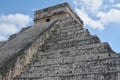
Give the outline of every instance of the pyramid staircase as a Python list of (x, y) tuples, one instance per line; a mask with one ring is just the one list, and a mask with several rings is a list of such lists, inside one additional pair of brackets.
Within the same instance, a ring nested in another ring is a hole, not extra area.
[(39, 49), (35, 57), (35, 59), (28, 67), (27, 65), (25, 71), (20, 74), (22, 75), (18, 75), (14, 80), (118, 80), (118, 74), (120, 70), (120, 60), (119, 55), (114, 52), (110, 47), (108, 43), (101, 43), (99, 39), (96, 35), (91, 35), (88, 30), (83, 28), (83, 24), (82, 24), (78, 21), (70, 17), (62, 19), (61, 19), (56, 22), (52, 27), (54, 27), (54, 30), (49, 33), (49, 38), (45, 40), (45, 43), (41, 46), (39, 46)]

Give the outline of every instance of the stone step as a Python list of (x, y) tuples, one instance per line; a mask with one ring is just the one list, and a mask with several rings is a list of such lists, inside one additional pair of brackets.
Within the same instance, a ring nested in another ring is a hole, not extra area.
[[(101, 80), (101, 74), (94, 73), (92, 74), (71, 74), (56, 76), (52, 76), (38, 77), (32, 77), (27, 78), (23, 77), (14, 79), (17, 80)], [(115, 73), (110, 73), (108, 77), (112, 76), (112, 78), (108, 80), (118, 80), (117, 75), (117, 73), (113, 72)], [(108, 73), (106, 73), (102, 76), (104, 76)]]
[(77, 21), (73, 19), (67, 18), (64, 20), (68, 20), (66, 22), (62, 20), (59, 20), (56, 24), (56, 29), (62, 29), (69, 28), (70, 26), (73, 27), (77, 27), (75, 26), (79, 27), (78, 26), (82, 29), (83, 29), (83, 24), (81, 24)]
[(74, 28), (72, 29), (76, 28), (80, 30), (83, 30), (83, 27), (79, 24), (69, 23), (65, 23), (63, 24), (58, 25), (54, 26), (57, 28), (54, 30), (60, 30), (60, 31), (68, 29), (71, 29)]
[[(83, 55), (79, 56), (81, 55), (77, 56), (66, 56), (68, 57), (60, 55), (60, 57), (57, 56), (56, 58), (55, 55), (52, 59), (50, 56), (50, 58), (47, 56), (38, 56), (40, 57), (35, 60), (37, 62), (33, 62), (38, 65), (42, 65), (55, 64), (60, 64), (67, 63), (81, 61), (82, 61), (86, 60), (84, 61), (88, 60), (97, 59), (110, 58), (109, 53), (105, 53), (103, 54), (95, 54), (97, 55), (91, 54)], [(114, 55), (114, 57), (115, 57), (115, 56)]]
[(57, 32), (50, 35), (50, 40), (55, 39), (59, 39), (63, 40), (68, 39), (66, 40), (70, 39), (81, 38), (81, 37), (90, 36), (89, 32), (86, 30), (81, 30), (79, 31), (73, 31), (69, 32), (65, 31), (67, 32), (63, 32), (59, 33), (61, 32), (57, 33)]
[(46, 41), (44, 45), (41, 47), (40, 46), (41, 51), (43, 51), (48, 50), (46, 51), (50, 50), (52, 50), (56, 49), (54, 50), (58, 49), (62, 49), (72, 47), (78, 47), (91, 44), (100, 43), (99, 39), (95, 36), (90, 36), (92, 37), (86, 36), (88, 37), (85, 36), (83, 37), (80, 38), (80, 37), (76, 39), (62, 40), (61, 39), (59, 40), (52, 39), (52, 41)]
[[(84, 34), (69, 34), (71, 35), (67, 34), (55, 36), (53, 36), (47, 39), (46, 41), (51, 42), (64, 41), (62, 42), (67, 41), (74, 41), (72, 40), (76, 41), (80, 41), (87, 40), (89, 39), (91, 42), (91, 38), (93, 40), (99, 41), (97, 42), (100, 42), (99, 38), (97, 36), (93, 35), (89, 35), (86, 33), (87, 34), (82, 35)], [(86, 35), (86, 36), (85, 37), (85, 35)]]
[[(38, 52), (39, 56), (45, 56), (56, 55), (57, 58), (57, 56), (60, 57), (60, 55), (68, 56), (66, 55), (73, 56), (79, 56), (83, 55), (87, 54), (85, 55), (91, 54), (95, 54), (93, 55), (97, 54), (112, 53), (113, 53), (110, 48), (108, 44), (106, 43), (98, 43), (96, 44), (91, 44), (77, 47), (72, 47), (61, 49), (56, 50), (52, 49), (54, 50), (48, 50), (50, 51), (47, 50), (43, 52), (39, 51)], [(112, 54), (111, 56), (113, 56)]]
[(79, 28), (72, 28), (74, 29), (69, 28), (69, 29), (60, 30), (55, 33), (58, 34), (66, 33), (71, 34), (87, 34), (88, 35), (89, 34), (90, 36), (88, 29), (85, 29), (79, 30)]
[[(101, 59), (86, 61), (78, 62), (74, 62), (62, 64), (47, 65), (41, 66), (31, 66), (31, 67), (28, 72), (27, 72), (22, 76), (20, 77), (39, 77), (52, 76), (50, 77), (55, 76), (70, 75), (74, 75), (72, 74), (76, 75), (79, 74), (77, 75), (88, 74), (95, 74), (106, 73), (110, 72), (109, 73), (115, 72), (120, 70), (120, 68), (116, 68), (120, 66), (120, 62), (119, 64), (120, 58), (104, 58), (106, 59)], [(111, 66), (112, 65), (114, 66)]]
[[(84, 60), (84, 57), (86, 60), (89, 60), (89, 59), (100, 59), (101, 58), (111, 57), (112, 56), (112, 57), (118, 56), (111, 52), (103, 52), (101, 53), (99, 52), (95, 54), (95, 52), (94, 53), (90, 53), (86, 51), (86, 52), (84, 51), (83, 52), (79, 52), (79, 50), (77, 50), (74, 54), (73, 51), (67, 51), (65, 52), (63, 51), (63, 52), (57, 52), (57, 51), (55, 53), (54, 52), (52, 53), (52, 52), (49, 52), (50, 53), (45, 55), (45, 54), (44, 55), (38, 55), (38, 57), (37, 60), (61, 59), (61, 58), (66, 58), (66, 59), (70, 57), (73, 57), (76, 58), (76, 57), (79, 57), (81, 60)], [(92, 52), (92, 51), (91, 51)], [(85, 53), (84, 53), (85, 52)], [(39, 54), (39, 53), (38, 53)]]

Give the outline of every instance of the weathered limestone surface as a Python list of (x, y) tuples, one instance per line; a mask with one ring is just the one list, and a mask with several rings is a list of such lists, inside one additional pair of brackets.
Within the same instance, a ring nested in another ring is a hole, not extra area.
[(0, 42), (0, 47), (4, 45), (6, 42), (7, 41), (4, 41)]
[[(68, 10), (67, 13), (70, 13), (71, 15), (60, 18), (57, 17), (61, 15), (61, 14), (65, 14), (63, 13), (59, 14), (56, 18), (53, 14), (51, 18), (48, 14), (44, 19), (44, 17), (40, 15), (44, 13), (51, 11), (50, 10), (58, 12), (62, 10), (64, 11), (64, 8), (70, 8), (68, 4), (64, 3), (59, 5), (47, 8), (43, 10), (37, 11), (35, 13), (35, 23), (33, 27), (26, 28), (22, 29), (20, 33), (15, 34), (10, 37), (8, 41), (0, 43), (0, 80), (120, 80), (120, 55), (114, 52), (111, 48), (107, 42), (101, 43), (100, 39), (95, 35), (91, 35), (89, 31), (88, 30), (83, 28), (83, 24), (82, 20), (80, 20), (74, 12)], [(51, 20), (46, 22), (44, 21), (49, 18), (53, 20)]]
[(78, 20), (82, 22), (80, 23), (84, 23), (82, 21), (80, 18), (81, 17), (77, 17), (79, 16), (73, 11), (68, 3), (64, 3), (62, 4), (61, 4), (50, 7), (40, 10), (35, 11), (34, 14), (34, 23), (37, 24), (42, 22), (46, 22), (48, 20), (52, 21), (53, 20), (61, 19), (66, 17), (70, 17), (70, 16), (76, 20)]
[(50, 35), (48, 39), (46, 39), (44, 44), (41, 46), (39, 46), (39, 49), (37, 53), (37, 57), (29, 67), (27, 67), (27, 69), (24, 73), (19, 76), (16, 77), (15, 80), (31, 80), (29, 79), (36, 80), (118, 80), (118, 74), (120, 70), (120, 59), (118, 55), (113, 51), (111, 49), (108, 43), (101, 43), (98, 37), (90, 34), (87, 30), (83, 28), (83, 25), (76, 21), (72, 18), (67, 18), (60, 20), (53, 26), (55, 27), (54, 31), (50, 32), (49, 35)]

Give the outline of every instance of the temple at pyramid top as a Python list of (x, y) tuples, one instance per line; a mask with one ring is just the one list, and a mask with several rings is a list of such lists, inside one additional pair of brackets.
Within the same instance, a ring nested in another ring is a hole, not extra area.
[(63, 4), (58, 4), (54, 6), (50, 7), (40, 10), (35, 11), (34, 14), (34, 23), (36, 24), (37, 23), (48, 22), (53, 21), (59, 19), (65, 18), (66, 17), (70, 17), (70, 16), (74, 18), (75, 19), (79, 20), (81, 23), (82, 21), (74, 11), (73, 11), (68, 3), (61, 3)]

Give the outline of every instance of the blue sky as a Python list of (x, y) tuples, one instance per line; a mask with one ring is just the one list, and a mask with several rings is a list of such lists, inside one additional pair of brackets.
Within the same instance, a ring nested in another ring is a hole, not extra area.
[(120, 50), (120, 29), (120, 0), (0, 0), (0, 41), (6, 40), (10, 35), (20, 31), (21, 28), (31, 25), (33, 25), (33, 20), (32, 22), (34, 15), (33, 17), (33, 12), (36, 10), (42, 9), (47, 7), (65, 2), (68, 2), (77, 14), (81, 17), (84, 22), (85, 26), (85, 28), (90, 29), (88, 30), (92, 33), (90, 34), (95, 34), (100, 38), (102, 42), (108, 42), (114, 51), (118, 52), (119, 54)]

